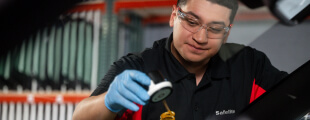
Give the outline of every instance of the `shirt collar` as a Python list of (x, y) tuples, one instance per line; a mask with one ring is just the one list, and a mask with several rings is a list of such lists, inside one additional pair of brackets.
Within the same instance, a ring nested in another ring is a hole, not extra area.
[(217, 54), (211, 58), (208, 64), (209, 64), (207, 71), (209, 70), (211, 75), (211, 78), (214, 78), (214, 80), (225, 78), (227, 78), (231, 76), (230, 72), (229, 65), (228, 61), (224, 61), (219, 55), (220, 54)]
[[(165, 62), (166, 63), (172, 63), (167, 65), (167, 78), (171, 80), (176, 82), (186, 77), (190, 77), (194, 75), (190, 73), (181, 65), (181, 64), (173, 55), (171, 52), (171, 44), (173, 40), (173, 33), (171, 33), (169, 37), (166, 40), (165, 48), (168, 53), (168, 57), (164, 60), (170, 60)], [(208, 64), (209, 64), (207, 69), (205, 75), (209, 75), (212, 79), (217, 80), (224, 78), (230, 77), (230, 73), (229, 66), (227, 62), (227, 61), (222, 60), (220, 56), (217, 53), (215, 56), (211, 58)]]
[(165, 70), (167, 74), (166, 76), (170, 81), (175, 82), (182, 79), (190, 74), (181, 64), (173, 55), (171, 51), (171, 44), (173, 40), (173, 33), (171, 33), (169, 37), (165, 40), (165, 49), (166, 53), (164, 57), (163, 57), (165, 61), (164, 63), (166, 64), (164, 69), (162, 70)]
[(165, 48), (170, 54), (171, 52), (171, 45), (173, 38), (173, 31), (168, 38), (166, 40)]

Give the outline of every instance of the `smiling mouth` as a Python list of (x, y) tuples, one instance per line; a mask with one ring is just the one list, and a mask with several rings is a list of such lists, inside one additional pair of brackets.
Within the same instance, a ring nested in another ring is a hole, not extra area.
[(202, 48), (194, 46), (190, 44), (187, 44), (190, 46), (198, 50), (210, 50), (207, 48)]

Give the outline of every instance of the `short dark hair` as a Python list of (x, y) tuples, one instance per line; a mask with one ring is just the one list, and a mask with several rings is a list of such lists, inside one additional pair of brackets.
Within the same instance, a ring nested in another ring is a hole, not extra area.
[[(233, 23), (234, 19), (235, 16), (238, 8), (238, 1), (236, 0), (207, 0), (205, 1), (209, 1), (213, 3), (221, 5), (230, 9), (231, 9), (230, 19), (230, 23)], [(182, 7), (180, 6), (186, 5), (186, 4), (188, 0), (178, 0), (177, 2), (177, 6)]]

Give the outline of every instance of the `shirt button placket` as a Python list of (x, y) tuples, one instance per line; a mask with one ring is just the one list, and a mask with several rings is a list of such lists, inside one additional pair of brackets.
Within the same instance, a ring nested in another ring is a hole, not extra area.
[(199, 109), (198, 103), (195, 103), (194, 108), (195, 111), (197, 112)]
[(200, 117), (199, 110), (199, 105), (196, 101), (193, 106), (194, 119), (192, 120), (200, 120), (200, 118), (199, 115)]

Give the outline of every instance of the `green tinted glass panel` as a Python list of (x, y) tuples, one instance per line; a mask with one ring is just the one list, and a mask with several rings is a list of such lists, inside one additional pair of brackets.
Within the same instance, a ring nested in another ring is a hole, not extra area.
[(89, 84), (91, 80), (92, 64), (92, 25), (89, 23), (87, 23), (86, 26), (86, 39), (85, 43), (86, 41), (85, 48), (85, 68), (84, 77), (85, 83)]
[(62, 55), (61, 57), (62, 53), (62, 49), (63, 35), (62, 37), (63, 33), (63, 27), (57, 27), (56, 32), (55, 47), (55, 62), (54, 77), (55, 83), (59, 83), (60, 79), (61, 63), (62, 59), (61, 61)]
[(42, 35), (42, 39), (41, 40), (39, 52), (40, 52), (39, 55), (40, 53), (39, 57), (40, 57), (39, 61), (40, 65), (39, 64), (39, 69), (38, 74), (39, 72), (39, 77), (41, 80), (45, 80), (46, 77), (45, 72), (47, 64), (46, 61), (47, 56), (46, 54), (47, 50), (48, 34), (48, 28), (45, 28), (43, 31)]
[(75, 71), (76, 59), (77, 43), (76, 45), (77, 41), (77, 21), (72, 21), (71, 25), (70, 34), (70, 46), (69, 44), (70, 49), (70, 53), (69, 56), (70, 54), (69, 63), (69, 80), (71, 81), (75, 80)]
[(8, 80), (10, 78), (11, 68), (11, 53), (9, 52), (6, 57), (6, 60), (4, 66), (4, 79)]
[(84, 63), (84, 59), (88, 59), (84, 57), (85, 49), (85, 22), (83, 21), (79, 21), (78, 32), (78, 52), (77, 67), (76, 71), (78, 79), (83, 79)]
[(40, 48), (41, 36), (41, 32), (39, 31), (36, 36), (36, 38), (34, 42), (34, 46), (33, 57), (33, 62), (32, 67), (33, 65), (32, 72), (34, 76), (38, 76), (39, 66), (39, 61), (40, 57), (39, 59), (40, 53)]
[(69, 42), (70, 38), (69, 40), (70, 35), (69, 37), (70, 33), (70, 22), (67, 22), (65, 25), (63, 33), (63, 39), (62, 54), (62, 74), (63, 76), (67, 76), (68, 74), (68, 68), (69, 64), (68, 66), (69, 60), (69, 51), (70, 49), (69, 44), (70, 40)]
[(25, 60), (26, 50), (26, 41), (28, 40), (24, 40), (21, 46), (19, 54), (18, 69), (19, 72), (22, 73), (24, 72), (25, 68), (25, 64), (26, 58)]
[(48, 54), (47, 58), (48, 57), (47, 61), (48, 61), (47, 71), (47, 75), (49, 79), (54, 79), (53, 77), (54, 73), (55, 61), (54, 63), (55, 59), (55, 34), (56, 36), (55, 31), (55, 26), (52, 26), (50, 31), (48, 43)]
[(28, 44), (27, 42), (26, 50), (26, 54), (25, 58), (26, 56), (26, 60), (25, 62), (26, 66), (25, 71), (26, 75), (31, 76), (32, 74), (32, 70), (33, 54), (33, 47), (34, 37), (32, 37), (34, 36), (30, 37)]

